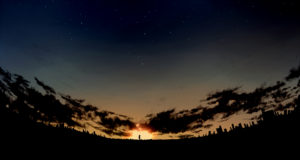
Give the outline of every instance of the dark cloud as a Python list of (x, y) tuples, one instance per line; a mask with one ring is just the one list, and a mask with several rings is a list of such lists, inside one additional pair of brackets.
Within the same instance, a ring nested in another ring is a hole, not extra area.
[[(159, 95), (162, 90), (174, 88), (174, 84), (181, 86), (188, 89), (187, 85), (215, 85), (233, 83), (224, 77), (238, 78), (269, 73), (267, 77), (274, 77), (281, 74), (280, 69), (288, 66), (297, 59), (300, 22), (299, 0), (191, 0), (187, 1), (177, 0), (159, 0), (145, 1), (141, 0), (81, 1), (67, 0), (61, 1), (43, 0), (45, 1), (28, 0), (23, 2), (19, 1), (1, 1), (0, 10), (0, 62), (24, 73), (28, 76), (34, 74), (47, 75), (54, 85), (58, 86), (60, 82), (55, 80), (59, 78), (75, 86), (79, 95), (84, 96), (98, 96), (90, 93), (97, 93), (101, 90), (106, 92), (98, 93), (106, 96), (114, 92), (114, 98), (138, 97), (140, 91), (146, 91), (153, 88), (153, 95)], [(274, 86), (260, 87), (251, 92), (243, 92), (240, 87), (228, 89), (208, 95), (205, 105), (188, 110), (170, 110), (154, 114), (147, 115), (145, 126), (161, 133), (179, 133), (188, 131), (197, 132), (203, 128), (212, 127), (206, 122), (220, 118), (224, 121), (239, 112), (245, 112), (250, 114), (269, 109), (282, 110), (291, 107), (292, 103), (283, 103), (292, 97), (290, 88), (284, 87), (284, 83), (280, 82)], [(58, 95), (54, 89), (36, 78), (36, 83), (46, 91), (46, 95), (28, 86), (29, 82), (19, 75), (13, 75), (0, 68), (0, 74), (4, 78), (0, 82), (1, 95), (3, 104), (13, 106), (17, 109), (27, 109), (25, 113), (41, 113), (43, 121), (72, 124), (74, 117), (77, 121), (88, 120), (95, 121), (94, 127), (110, 135), (124, 135), (136, 125), (129, 117), (111, 112), (98, 110), (94, 105), (86, 105), (82, 99), (75, 99), (67, 95)], [(300, 77), (300, 67), (291, 70), (286, 80), (290, 81)], [(249, 83), (260, 81), (263, 75), (244, 79)], [(168, 99), (162, 97), (156, 101), (163, 103), (167, 102), (172, 95), (167, 95)], [(269, 46), (277, 51), (275, 53), (268, 50)], [(144, 98), (132, 100), (143, 102)], [(15, 102), (11, 104), (6, 99), (11, 99)], [(215, 80), (209, 83), (208, 77)], [(61, 85), (61, 90), (67, 85)], [(24, 107), (17, 107), (20, 103)], [(136, 111), (139, 106), (134, 106)], [(129, 95), (124, 97), (118, 95)]]
[(55, 90), (51, 87), (49, 86), (48, 86), (37, 78), (35, 76), (35, 79), (36, 83), (44, 89), (47, 93), (48, 94), (56, 94)]
[(165, 111), (161, 112), (154, 115), (148, 115), (148, 122), (144, 124), (152, 130), (152, 131), (164, 133), (178, 133), (185, 132), (190, 130), (194, 130), (200, 124), (202, 124), (202, 121), (200, 117), (199, 113), (192, 112), (191, 110), (185, 110), (177, 112), (176, 113), (175, 109)]
[(99, 121), (97, 121), (97, 124), (101, 125), (103, 127), (102, 131), (109, 135), (126, 136), (130, 135), (129, 134), (128, 132), (136, 127), (136, 125), (129, 117), (122, 115), (116, 114), (112, 112), (106, 111), (99, 111), (101, 112), (96, 112), (96, 115), (99, 119)]
[(194, 135), (190, 134), (183, 134), (185, 135), (180, 135), (176, 136), (180, 139), (183, 139), (194, 138)]
[(244, 111), (250, 114), (256, 112), (257, 112), (263, 109), (267, 109), (267, 105), (265, 101), (268, 98), (272, 98), (271, 95), (275, 91), (277, 91), (281, 89), (285, 84), (284, 82), (277, 82), (277, 84), (271, 86), (265, 87), (261, 87), (257, 88), (252, 92), (246, 93), (248, 92), (241, 92), (240, 93), (239, 88), (230, 89), (219, 92), (217, 92), (208, 96), (207, 100), (210, 105), (216, 105), (212, 108), (207, 109), (203, 109), (207, 112), (208, 119), (213, 119), (214, 115), (219, 114), (221, 114), (223, 119), (227, 118), (240, 111)]
[[(101, 131), (110, 136), (128, 136), (129, 134), (128, 130), (129, 131), (135, 128), (136, 124), (134, 123), (130, 117), (112, 112), (110, 111), (99, 110), (96, 106), (88, 105), (84, 105), (84, 100), (80, 99), (75, 99), (68, 95), (62, 95), (62, 98), (67, 101), (67, 104), (71, 105), (78, 118), (84, 120), (91, 120), (93, 121), (95, 125), (93, 125), (89, 123), (88, 125), (89, 125), (95, 129)], [(81, 114), (84, 113), (86, 114)]]
[(208, 125), (205, 125), (202, 127), (207, 129), (212, 127), (214, 125), (210, 124), (206, 124)]
[[(208, 95), (204, 101), (205, 105), (178, 111), (174, 109), (167, 110), (156, 114), (150, 114), (146, 116), (146, 122), (142, 124), (138, 127), (150, 130), (152, 132), (156, 132), (161, 135), (166, 134), (180, 134), (178, 138), (190, 138), (191, 135), (183, 133), (190, 132), (196, 134), (204, 130), (213, 126), (207, 122), (218, 120), (216, 119), (226, 120), (239, 112), (243, 112), (249, 114), (259, 113), (250, 118), (252, 121), (261, 118), (261, 113), (269, 110), (282, 111), (294, 107), (294, 105), (299, 98), (294, 99), (298, 94), (293, 92), (293, 87), (286, 85), (286, 82), (278, 81), (276, 84), (268, 86), (262, 86), (255, 89), (251, 92), (241, 91), (240, 87), (233, 88), (215, 92)], [(72, 98), (70, 95), (59, 94), (62, 101), (58, 99), (55, 90), (35, 77), (36, 82), (46, 91), (46, 95), (41, 93), (30, 86), (30, 82), (25, 79), (20, 75), (10, 73), (0, 68), (0, 74), (2, 79), (0, 81), (0, 89), (1, 107), (7, 106), (14, 112), (23, 114), (35, 120), (40, 120), (44, 122), (61, 123), (70, 126), (76, 126), (83, 127), (87, 124), (100, 131), (110, 136), (129, 136), (129, 131), (136, 128), (136, 123), (129, 117), (125, 115), (121, 115), (110, 111), (99, 110), (96, 106), (84, 104), (85, 100)], [(292, 69), (286, 79), (289, 80), (299, 77), (299, 69)], [(91, 120), (93, 124), (89, 123)]]
[[(218, 117), (222, 120), (226, 120), (230, 118), (239, 112), (243, 112), (250, 115), (254, 113), (263, 112), (266, 110), (284, 110), (291, 107), (293, 104), (287, 105), (284, 103), (292, 97), (289, 93), (291, 87), (284, 87), (286, 84), (283, 82), (278, 82), (274, 85), (268, 86), (267, 87), (263, 86), (258, 88), (251, 92), (242, 92), (239, 87), (231, 89), (227, 89), (210, 94), (206, 99), (207, 106), (201, 106), (188, 110), (182, 110), (177, 112), (173, 109), (154, 114), (147, 115), (147, 121), (144, 126), (150, 127), (152, 131), (164, 134), (174, 133), (172, 134), (183, 133), (189, 131), (196, 133), (200, 132), (204, 128), (208, 128), (212, 127), (212, 124), (206, 124), (210, 121), (215, 121)], [(261, 117), (257, 116), (256, 120)]]
[(108, 111), (101, 111), (98, 107), (88, 104), (84, 104), (85, 100), (73, 98), (69, 95), (61, 94), (56, 94), (56, 92), (53, 88), (36, 78), (35, 79), (38, 85), (42, 87), (46, 92), (46, 94), (42, 94), (37, 90), (30, 86), (30, 82), (25, 79), (20, 75), (14, 74), (4, 70), (0, 66), (0, 109), (5, 109), (35, 121), (40, 121), (49, 124), (51, 123), (65, 125), (69, 127), (77, 126), (78, 127), (84, 128), (92, 122), (93, 123), (92, 127), (109, 135), (110, 136), (116, 135), (117, 136), (127, 136), (129, 130), (134, 129), (136, 125), (128, 116), (118, 114)]
[(293, 68), (291, 69), (289, 74), (286, 78), (286, 80), (289, 80), (287, 81), (292, 80), (296, 78), (299, 78), (300, 76), (300, 64), (297, 68)]
[[(287, 81), (290, 81), (300, 77), (300, 66), (299, 64), (298, 68), (293, 68), (291, 69), (289, 74), (286, 78)], [(298, 82), (298, 87), (300, 87), (300, 78)]]

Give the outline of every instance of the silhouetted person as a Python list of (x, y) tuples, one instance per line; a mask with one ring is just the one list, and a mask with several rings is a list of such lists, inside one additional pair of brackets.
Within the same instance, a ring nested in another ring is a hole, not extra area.
[(141, 135), (140, 136), (139, 134), (138, 139), (141, 140)]

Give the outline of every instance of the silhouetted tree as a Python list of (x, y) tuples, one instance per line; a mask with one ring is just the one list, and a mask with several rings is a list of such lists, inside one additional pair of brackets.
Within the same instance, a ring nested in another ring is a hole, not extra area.
[[(129, 130), (135, 129), (136, 125), (131, 118), (126, 116), (107, 111), (99, 110), (96, 106), (85, 104), (83, 99), (75, 99), (68, 95), (58, 94), (53, 88), (36, 78), (35, 79), (36, 83), (45, 91), (45, 95), (29, 85), (29, 81), (20, 75), (10, 73), (0, 67), (0, 109), (5, 113), (13, 113), (27, 118), (36, 122), (40, 122), (51, 125), (59, 124), (61, 126), (86, 128), (84, 127), (88, 126), (92, 127), (109, 135), (125, 136), (129, 134)], [(153, 114), (147, 115), (147, 119), (145, 123), (141, 124), (140, 126), (162, 134), (175, 133), (173, 134), (189, 132), (198, 133), (204, 128), (209, 128), (213, 126), (207, 122), (216, 120), (216, 117), (221, 117), (221, 120), (225, 120), (240, 112), (247, 114), (257, 113), (251, 120), (257, 120), (261, 119), (265, 111), (284, 111), (291, 109), (299, 108), (300, 102), (299, 98), (300, 88), (299, 84), (294, 87), (287, 83), (300, 77), (300, 66), (296, 69), (292, 69), (286, 78), (286, 82), (279, 81), (273, 85), (259, 87), (249, 92), (241, 91), (240, 87), (218, 91), (208, 95), (206, 99), (204, 100), (205, 104), (188, 110), (177, 111), (173, 109)]]

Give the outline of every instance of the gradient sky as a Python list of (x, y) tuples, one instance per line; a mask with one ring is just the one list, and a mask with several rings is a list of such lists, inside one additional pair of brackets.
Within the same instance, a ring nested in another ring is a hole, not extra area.
[(146, 114), (159, 112), (171, 108), (188, 109), (199, 105), (201, 100), (210, 92), (236, 86), (242, 86), (246, 90), (259, 86), (264, 83), (272, 83), (282, 79), (287, 75), (290, 68), (298, 64), (300, 59), (300, 11), (299, 2), (294, 0), (126, 0), (9, 0), (0, 0), (0, 65), (10, 71), (22, 75), (31, 80), (36, 76), (60, 92), (66, 93), (78, 98), (84, 98), (90, 103), (105, 109), (130, 116), (140, 121)]

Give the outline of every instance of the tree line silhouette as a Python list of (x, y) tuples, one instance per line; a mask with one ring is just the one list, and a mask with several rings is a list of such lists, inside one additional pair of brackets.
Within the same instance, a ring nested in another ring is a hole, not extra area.
[[(208, 95), (206, 99), (202, 101), (204, 103), (197, 107), (187, 110), (176, 111), (175, 109), (165, 111), (155, 114), (151, 114), (147, 115), (147, 121), (143, 125), (148, 128), (150, 128), (154, 131), (165, 134), (170, 133), (183, 133), (189, 131), (195, 133), (201, 132), (203, 128), (210, 128), (214, 125), (208, 123), (212, 121), (224, 121), (239, 113), (247, 114), (253, 117), (249, 120), (256, 121), (261, 120), (263, 115), (266, 111), (283, 112), (281, 111), (293, 110), (299, 106), (300, 79), (299, 81), (300, 73), (300, 66), (297, 68), (293, 68), (287, 77), (282, 81), (278, 81), (274, 84), (268, 86), (264, 85), (249, 92), (243, 91), (242, 92), (241, 87), (232, 88), (214, 92), (214, 93)], [(292, 81), (298, 79), (298, 84), (294, 87)]]
[[(125, 143), (146, 143), (150, 144), (163, 143), (202, 143), (226, 141), (248, 141), (248, 144), (255, 139), (268, 140), (268, 137), (277, 137), (278, 141), (281, 137), (294, 138), (298, 135), (300, 95), (300, 66), (297, 68), (293, 68), (283, 81), (279, 81), (272, 85), (264, 85), (248, 92), (244, 91), (239, 87), (217, 91), (207, 96), (202, 105), (188, 110), (177, 111), (173, 109), (154, 114), (147, 115), (145, 123), (139, 125), (159, 134), (177, 134), (177, 138), (181, 138), (181, 140), (171, 140), (165, 141), (161, 140), (136, 142), (131, 140), (121, 140), (105, 138), (94, 133), (89, 133), (86, 128), (91, 127), (109, 136), (129, 136), (129, 131), (136, 128), (136, 124), (130, 117), (112, 112), (101, 110), (97, 107), (89, 104), (84, 104), (85, 100), (72, 98), (70, 95), (59, 93), (49, 86), (37, 78), (35, 78), (36, 84), (43, 89), (43, 93), (40, 91), (30, 86), (30, 82), (20, 75), (11, 73), (1, 68), (0, 69), (0, 122), (5, 131), (0, 133), (8, 137), (15, 137), (9, 140), (16, 141), (20, 141), (28, 143), (33, 140), (43, 143), (53, 143), (59, 141), (71, 143), (79, 142), (86, 143), (96, 143), (101, 142), (101, 144)], [(208, 123), (212, 121), (226, 120), (241, 112), (245, 114), (253, 115), (251, 120), (256, 121), (249, 124), (234, 126), (227, 130), (220, 127), (216, 129), (216, 132), (211, 132), (201, 137), (195, 137), (194, 135), (202, 131), (203, 128), (210, 128), (214, 125)], [(194, 134), (183, 134), (189, 132)], [(83, 132), (78, 129), (84, 130)]]

